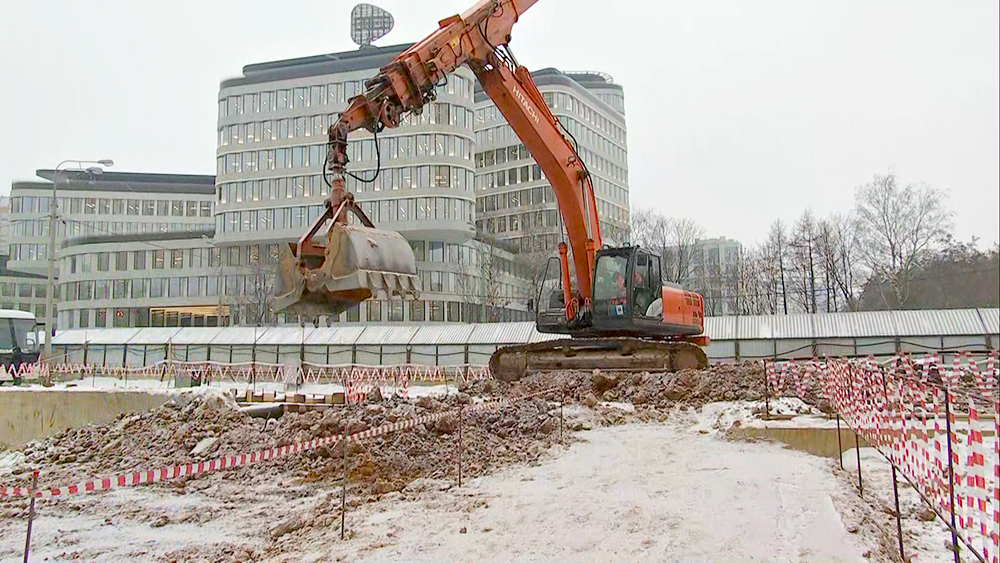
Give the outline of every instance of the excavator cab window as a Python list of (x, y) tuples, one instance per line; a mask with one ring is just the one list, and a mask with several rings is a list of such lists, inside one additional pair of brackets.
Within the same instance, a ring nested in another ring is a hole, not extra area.
[(657, 297), (657, 289), (660, 285), (659, 257), (642, 250), (636, 251), (632, 279), (632, 315), (638, 317), (646, 316), (650, 306)]
[(539, 284), (539, 294), (536, 302), (537, 306), (536, 314), (543, 312), (548, 309), (562, 311), (564, 307), (564, 300), (561, 279), (560, 263), (558, 257), (550, 257), (548, 261), (542, 278)]
[(593, 304), (595, 317), (626, 317), (632, 312), (628, 306), (629, 288), (628, 274), (629, 266), (629, 254), (602, 254), (596, 261), (593, 291)]

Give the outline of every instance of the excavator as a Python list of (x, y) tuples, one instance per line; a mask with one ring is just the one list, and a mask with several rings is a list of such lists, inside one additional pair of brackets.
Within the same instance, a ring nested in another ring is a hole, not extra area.
[[(275, 287), (275, 309), (308, 318), (337, 314), (379, 293), (391, 298), (418, 298), (420, 289), (413, 249), (399, 233), (377, 230), (346, 189), (348, 135), (363, 128), (376, 137), (386, 128), (396, 128), (406, 112), (418, 113), (435, 98), (436, 87), (463, 64), (471, 69), (481, 85), (538, 164), (554, 193), (565, 231), (557, 256), (550, 257), (535, 306), (537, 331), (569, 337), (501, 348), (490, 359), (491, 372), (502, 381), (515, 381), (530, 373), (575, 369), (674, 371), (708, 366), (703, 331), (703, 301), (700, 295), (661, 283), (661, 256), (636, 246), (603, 246), (590, 170), (580, 156), (575, 138), (552, 114), (526, 68), (518, 64), (509, 47), (513, 24), (538, 0), (482, 0), (464, 13), (441, 20), (436, 31), (407, 49), (365, 83), (365, 92), (353, 98), (328, 131), (328, 151), (324, 165), (324, 178), (331, 190), (323, 213), (299, 240), (281, 248)], [(316, 240), (325, 227), (325, 243)], [(358, 221), (347, 221), (350, 212)]]

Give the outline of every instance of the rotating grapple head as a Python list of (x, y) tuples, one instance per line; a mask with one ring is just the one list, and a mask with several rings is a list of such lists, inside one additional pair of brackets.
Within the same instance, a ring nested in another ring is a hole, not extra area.
[[(313, 224), (309, 232), (296, 243), (281, 247), (275, 286), (275, 310), (308, 318), (336, 315), (371, 297), (381, 294), (388, 298), (419, 298), (420, 285), (413, 252), (408, 242), (397, 232), (376, 230), (348, 194), (336, 211), (331, 208)], [(334, 219), (325, 237), (325, 246), (314, 245), (313, 237), (329, 219)], [(348, 210), (354, 212), (365, 225), (348, 225), (341, 214)]]

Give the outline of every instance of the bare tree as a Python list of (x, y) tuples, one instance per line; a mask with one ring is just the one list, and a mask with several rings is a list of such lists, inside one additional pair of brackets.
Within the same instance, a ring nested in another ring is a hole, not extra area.
[(514, 255), (513, 259), (515, 266), (520, 272), (523, 277), (528, 281), (527, 291), (530, 299), (538, 299), (549, 258), (554, 254), (550, 252), (524, 252)]
[(509, 281), (510, 270), (513, 266), (513, 261), (507, 258), (506, 253), (498, 246), (495, 234), (495, 223), (489, 218), (482, 229), (477, 228), (476, 239), (480, 244), (474, 246), (471, 252), (461, 254), (460, 263), (461, 267), (456, 279), (458, 292), (462, 299), (467, 312), (465, 316), (471, 322), (478, 320), (485, 322), (502, 322), (502, 310), (512, 304), (512, 298), (507, 294), (505, 281)]
[(887, 282), (893, 293), (895, 302), (904, 307), (909, 297), (910, 283), (913, 275), (931, 254), (934, 243), (943, 239), (950, 231), (952, 214), (944, 208), (945, 193), (930, 187), (910, 184), (901, 188), (894, 174), (876, 175), (872, 181), (859, 188), (856, 193), (856, 208), (861, 239), (861, 253), (874, 278)]
[(694, 256), (700, 242), (704, 236), (704, 229), (689, 218), (681, 218), (670, 221), (670, 230), (672, 245), (663, 255), (662, 260), (665, 280), (684, 286), (688, 284), (694, 272)]
[(684, 286), (689, 284), (694, 273), (695, 263), (694, 256), (700, 242), (704, 235), (704, 229), (688, 218), (669, 218), (653, 210), (647, 209), (640, 209), (632, 214), (631, 239), (633, 243), (647, 248), (661, 256), (662, 280)]
[(232, 297), (235, 306), (239, 309), (239, 313), (242, 323), (249, 326), (261, 326), (273, 323), (274, 319), (274, 287), (276, 271), (273, 265), (267, 260), (257, 259), (247, 267), (242, 292), (238, 291)]
[(725, 274), (725, 293), (728, 309), (738, 315), (755, 315), (772, 313), (776, 305), (775, 296), (767, 290), (768, 279), (765, 271), (767, 260), (766, 251), (764, 247), (758, 249), (750, 248), (741, 248), (734, 264), (730, 265)]
[(807, 312), (817, 312), (816, 289), (816, 272), (818, 228), (811, 211), (807, 210), (794, 225), (790, 243), (794, 290), (793, 295), (799, 306)]
[(778, 313), (777, 305), (779, 296), (782, 314), (788, 314), (787, 283), (786, 271), (788, 260), (788, 243), (784, 224), (778, 219), (772, 224), (764, 251), (766, 263), (765, 272), (767, 276), (768, 286), (775, 296), (775, 305), (773, 313)]
[(858, 256), (858, 228), (856, 218), (852, 213), (842, 215), (834, 214), (826, 222), (830, 231), (821, 246), (821, 252), (824, 256), (825, 268), (829, 275), (830, 291), (834, 300), (834, 310), (857, 311), (859, 306), (860, 288), (858, 281), (863, 275), (862, 269)]

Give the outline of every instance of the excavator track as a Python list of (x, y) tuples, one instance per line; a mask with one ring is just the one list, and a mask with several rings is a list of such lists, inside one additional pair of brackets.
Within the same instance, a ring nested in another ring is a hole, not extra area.
[(563, 370), (592, 370), (596, 368), (605, 371), (662, 371), (673, 372), (688, 368), (708, 368), (708, 360), (704, 351), (697, 345), (682, 341), (660, 341), (626, 337), (610, 338), (572, 338), (498, 348), (491, 358), (489, 364), (493, 376), (501, 381), (512, 382), (531, 374)]

